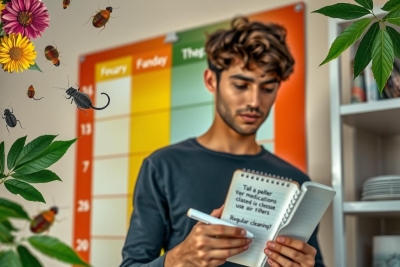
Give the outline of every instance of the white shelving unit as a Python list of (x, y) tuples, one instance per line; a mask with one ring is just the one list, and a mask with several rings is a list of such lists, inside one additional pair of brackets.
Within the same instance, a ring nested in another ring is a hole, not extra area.
[[(361, 201), (361, 193), (363, 184), (367, 179), (375, 176), (392, 174), (400, 175), (400, 98), (378, 100), (352, 104), (347, 100), (345, 95), (350, 93), (350, 85), (353, 71), (349, 60), (353, 55), (343, 55), (329, 63), (330, 79), (331, 125), (331, 164), (332, 185), (337, 193), (333, 202), (334, 251), (335, 267), (363, 267), (372, 266), (373, 236), (378, 235), (395, 234), (400, 235), (400, 200)], [(351, 22), (338, 19), (330, 19), (329, 28), (329, 46), (335, 39)], [(383, 11), (378, 6), (373, 12), (378, 16), (382, 17)]]

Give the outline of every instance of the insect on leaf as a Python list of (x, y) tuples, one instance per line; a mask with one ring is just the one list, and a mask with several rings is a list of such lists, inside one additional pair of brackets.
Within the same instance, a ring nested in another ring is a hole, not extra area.
[(7, 165), (9, 170), (10, 170), (15, 166), (15, 162), (17, 158), (22, 150), (24, 146), (27, 135), (23, 137), (19, 138), (15, 141), (11, 147), (7, 157)]
[(388, 0), (390, 1), (386, 2), (382, 8), (382, 10), (387, 11), (389, 12), (394, 10), (400, 8), (400, 1), (398, 0)]
[(55, 141), (48, 146), (42, 153), (33, 160), (29, 162), (21, 167), (14, 170), (19, 174), (28, 174), (40, 171), (50, 166), (56, 162), (65, 154), (68, 149), (77, 139), (77, 138), (71, 140), (65, 141)]
[(385, 16), (384, 15), (383, 19), (390, 23), (400, 26), (400, 9), (397, 9), (390, 12)]
[(29, 183), (46, 183), (58, 180), (58, 181), (62, 181), (58, 176), (58, 175), (53, 172), (49, 170), (42, 170), (40, 171), (35, 173), (25, 174), (13, 173), (11, 176), (16, 179)]
[(378, 85), (378, 88), (381, 94), (385, 85), (387, 81), (390, 76), (393, 69), (394, 55), (393, 43), (388, 33), (385, 29), (381, 29), (377, 35), (374, 41), (372, 56), (372, 69), (374, 77)]
[(398, 58), (400, 58), (400, 33), (393, 28), (389, 26), (386, 26), (386, 30), (387, 30), (390, 36), (393, 43), (394, 53), (394, 55)]
[(33, 70), (37, 70), (41, 72), (43, 71), (39, 68), (39, 67), (36, 62), (32, 65), (29, 65), (31, 66), (27, 69)]
[(42, 235), (44, 236), (32, 236), (28, 238), (28, 242), (36, 249), (45, 255), (59, 260), (66, 263), (73, 264), (90, 267), (90, 265), (83, 260), (72, 248), (58, 239), (54, 237), (48, 236)]
[(18, 245), (17, 248), (18, 253), (20, 257), (22, 264), (23, 267), (43, 267), (43, 266), (39, 261), (28, 249), (28, 248), (23, 245)]
[(355, 0), (355, 2), (356, 2), (362, 6), (368, 9), (368, 10), (372, 10), (373, 8), (373, 1), (371, 0)]
[(354, 79), (360, 74), (362, 70), (364, 70), (371, 60), (372, 58), (372, 49), (375, 38), (378, 33), (380, 28), (379, 23), (380, 22), (376, 22), (371, 25), (371, 26), (366, 33), (362, 39), (358, 48), (355, 55), (354, 62)]
[(364, 7), (352, 4), (344, 3), (339, 3), (332, 5), (323, 7), (323, 8), (313, 11), (311, 12), (314, 13), (319, 13), (332, 18), (338, 18), (348, 20), (360, 18), (368, 14), (370, 14), (370, 11)]
[(371, 18), (364, 18), (354, 22), (349, 26), (335, 39), (330, 48), (327, 56), (324, 61), (320, 65), (320, 66), (340, 56), (340, 54), (357, 41), (361, 36), (364, 31), (368, 26), (372, 20)]
[(33, 159), (42, 153), (51, 143), (57, 136), (58, 135), (44, 135), (36, 138), (25, 145), (18, 157), (16, 161), (16, 168), (22, 167), (21, 166), (21, 165)]
[(0, 257), (0, 267), (23, 267), (17, 254), (12, 250), (7, 250), (7, 251), (1, 254)]
[(2, 224), (0, 224), (0, 242), (3, 243), (12, 244), (14, 241), (14, 237), (11, 233), (11, 232), (7, 227)]
[(0, 178), (2, 178), (4, 177), (1, 177), (1, 174), (4, 174), (5, 160), (5, 154), (4, 141), (0, 143), (0, 174)]
[(22, 206), (18, 204), (7, 199), (1, 198), (0, 199), (0, 215), (7, 217), (17, 218), (24, 219), (31, 221), (31, 220), (29, 216)]
[(41, 193), (35, 188), (31, 185), (27, 183), (19, 181), (15, 179), (11, 179), (4, 182), (5, 186), (11, 193), (16, 195), (20, 195), (25, 199), (29, 201), (40, 202), (46, 203)]

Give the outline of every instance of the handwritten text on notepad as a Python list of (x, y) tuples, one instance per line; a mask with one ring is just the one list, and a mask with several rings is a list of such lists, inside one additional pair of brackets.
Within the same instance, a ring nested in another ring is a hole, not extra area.
[[(271, 197), (273, 193), (266, 190), (260, 190), (256, 189), (251, 186), (243, 185), (242, 189), (235, 189), (236, 195), (236, 208), (248, 211), (253, 211), (260, 214), (269, 215), (271, 210), (275, 211), (277, 200)], [(263, 228), (270, 229), (272, 225), (270, 224), (266, 224), (262, 222), (258, 222), (254, 220), (251, 221), (244, 218), (241, 218), (230, 215), (229, 219), (237, 223), (248, 224), (259, 227)]]

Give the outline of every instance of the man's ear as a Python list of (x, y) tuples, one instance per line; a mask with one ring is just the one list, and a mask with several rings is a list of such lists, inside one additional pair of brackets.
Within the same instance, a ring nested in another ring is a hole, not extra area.
[(204, 81), (205, 85), (209, 91), (213, 94), (217, 93), (216, 92), (217, 86), (217, 81), (215, 72), (214, 72), (208, 68), (204, 70)]

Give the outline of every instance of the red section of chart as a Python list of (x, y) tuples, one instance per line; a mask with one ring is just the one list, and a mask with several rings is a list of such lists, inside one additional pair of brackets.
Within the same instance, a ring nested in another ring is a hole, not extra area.
[[(90, 228), (92, 200), (92, 166), (93, 150), (94, 112), (90, 109), (85, 111), (87, 115), (81, 110), (77, 110), (77, 147), (75, 161), (75, 187), (74, 210), (73, 247), (85, 261), (90, 261), (90, 248), (91, 244), (90, 240), (91, 232)], [(81, 75), (79, 80), (80, 90), (87, 94), (92, 100), (94, 104), (95, 101), (94, 97), (95, 93), (94, 78), (95, 72), (86, 72), (85, 75)], [(80, 66), (81, 69), (87, 68), (87, 64), (84, 61)]]

